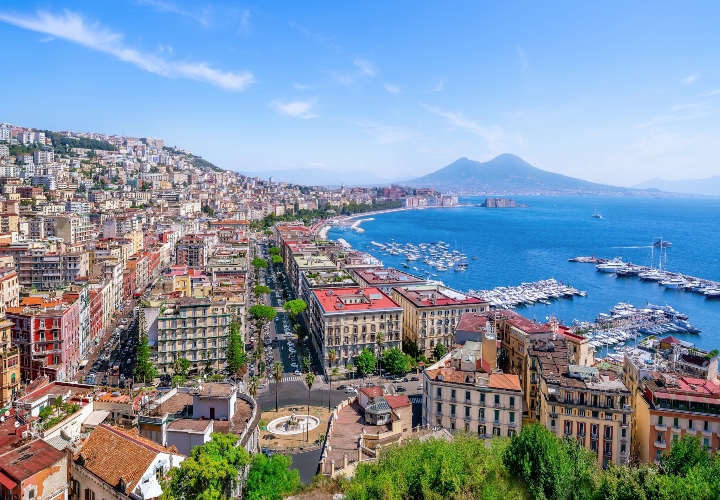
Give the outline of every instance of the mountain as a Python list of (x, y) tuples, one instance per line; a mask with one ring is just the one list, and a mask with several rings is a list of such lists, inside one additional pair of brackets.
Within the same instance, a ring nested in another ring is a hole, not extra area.
[(274, 181), (309, 186), (339, 186), (343, 184), (347, 186), (351, 186), (388, 185), (396, 180), (381, 177), (371, 173), (359, 171), (355, 171), (339, 172), (325, 169), (315, 168), (298, 168), (300, 169), (278, 170), (273, 170), (258, 172), (240, 172), (244, 175), (251, 177), (257, 177), (266, 180), (272, 177)]
[(640, 193), (637, 190), (598, 184), (542, 170), (531, 165), (517, 156), (510, 154), (502, 154), (486, 162), (476, 161), (463, 157), (441, 169), (414, 180), (406, 182), (407, 185), (432, 187), (436, 189), (493, 194), (532, 194), (536, 193), (553, 194), (623, 194)]
[(645, 189), (656, 189), (664, 191), (670, 191), (680, 193), (714, 196), (720, 196), (720, 175), (702, 179), (685, 179), (670, 181), (658, 178), (654, 178), (634, 186), (634, 188)]

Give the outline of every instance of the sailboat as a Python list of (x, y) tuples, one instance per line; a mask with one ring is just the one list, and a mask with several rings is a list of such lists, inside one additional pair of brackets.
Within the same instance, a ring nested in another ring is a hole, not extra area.
[(594, 218), (598, 219), (602, 219), (602, 215), (597, 211), (597, 207), (595, 204), (595, 208), (594, 212), (591, 217)]

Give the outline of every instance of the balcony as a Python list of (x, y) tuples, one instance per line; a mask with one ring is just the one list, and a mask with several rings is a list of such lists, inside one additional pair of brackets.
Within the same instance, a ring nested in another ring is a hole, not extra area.
[(606, 457), (612, 457), (612, 450), (605, 450), (604, 455)]
[(564, 434), (567, 436), (571, 436), (572, 434), (572, 429), (565, 429)]
[(698, 428), (688, 428), (685, 433), (689, 435), (697, 435)]
[(628, 421), (624, 421), (620, 423), (621, 427), (625, 427), (625, 428), (630, 426), (630, 422)]
[(703, 429), (701, 432), (703, 436), (710, 437), (712, 437), (713, 431), (710, 429)]
[(450, 398), (451, 403), (452, 402), (456, 402), (456, 397), (452, 396)]
[(605, 420), (613, 420), (613, 415), (609, 413), (605, 413)]
[(599, 435), (595, 433), (594, 433), (592, 434), (591, 435), (591, 440), (597, 440), (599, 439)]
[(579, 431), (577, 436), (580, 437), (584, 438), (586, 435), (585, 431)]
[(502, 423), (498, 420), (496, 420), (492, 423), (496, 426), (502, 425), (500, 424)]
[(443, 414), (441, 410), (437, 410), (436, 413), (437, 416), (442, 416)]
[(663, 432), (667, 431), (668, 426), (667, 425), (659, 424), (655, 424), (655, 430), (659, 432)]
[(479, 417), (478, 420), (478, 422), (483, 423), (485, 422), (485, 418), (483, 417)]
[(552, 412), (549, 414), (551, 418), (555, 418), (556, 419), (558, 418), (558, 414), (554, 412)]
[(465, 415), (464, 418), (467, 421), (471, 421), (472, 419), (473, 418), (469, 415)]
[(656, 440), (654, 443), (654, 444), (656, 448), (665, 449), (666, 447), (666, 441), (664, 440), (659, 440), (661, 441)]

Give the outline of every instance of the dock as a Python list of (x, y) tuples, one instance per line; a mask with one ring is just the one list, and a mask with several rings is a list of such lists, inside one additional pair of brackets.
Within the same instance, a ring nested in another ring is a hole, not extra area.
[(491, 290), (469, 290), (468, 295), (489, 302), (492, 307), (499, 309), (512, 309), (518, 306), (540, 303), (550, 305), (550, 301), (561, 298), (572, 298), (575, 296), (585, 297), (588, 293), (563, 284), (552, 278), (529, 283), (523, 283), (519, 286), (513, 287), (498, 287)]

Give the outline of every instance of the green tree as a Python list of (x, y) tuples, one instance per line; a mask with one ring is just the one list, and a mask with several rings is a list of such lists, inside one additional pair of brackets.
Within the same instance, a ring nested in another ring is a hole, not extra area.
[(221, 500), (230, 498), (237, 484), (238, 475), (242, 468), (250, 463), (250, 456), (243, 447), (237, 446), (238, 436), (231, 434), (213, 433), (210, 441), (201, 446), (197, 446), (192, 449), (190, 456), (177, 467), (170, 470), (169, 479), (164, 489), (163, 498), (170, 500)]
[(277, 316), (277, 311), (273, 307), (257, 304), (250, 308), (248, 312), (253, 319), (258, 323), (258, 328), (261, 329), (264, 324), (273, 320)]
[(254, 398), (256, 399), (259, 388), (259, 378), (256, 376), (251, 376), (249, 382), (248, 387), (248, 391), (250, 395)]
[(416, 343), (410, 340), (402, 340), (402, 351), (414, 359), (418, 359), (421, 354), (419, 348)]
[(380, 376), (382, 376), (382, 349), (384, 345), (385, 339), (385, 334), (382, 332), (378, 332), (375, 339), (375, 342), (378, 348), (378, 364), (380, 372)]
[(275, 246), (268, 248), (268, 253), (271, 255), (279, 255), (281, 251), (281, 250), (279, 247)]
[(256, 257), (252, 259), (251, 264), (253, 267), (255, 271), (255, 279), (257, 280), (259, 273), (259, 269), (264, 269), (268, 267), (268, 262), (262, 258)]
[(255, 287), (254, 292), (256, 297), (259, 297), (263, 295), (268, 294), (272, 291), (269, 287), (263, 285), (259, 285)]
[(710, 463), (710, 454), (701, 446), (700, 437), (686, 434), (673, 443), (670, 452), (661, 456), (660, 461), (660, 470), (667, 475), (671, 475), (686, 476), (690, 470), (696, 466), (707, 467)]
[(296, 469), (290, 469), (292, 458), (286, 455), (276, 454), (269, 458), (264, 454), (260, 453), (253, 456), (245, 487), (245, 499), (250, 500), (281, 500), (297, 492), (301, 486), (299, 474)]
[(178, 357), (173, 363), (173, 370), (175, 374), (182, 376), (187, 376), (190, 365), (190, 361), (183, 357)]
[(441, 358), (446, 354), (447, 350), (444, 344), (440, 343), (438, 343), (435, 347), (433, 353), (436, 359), (440, 359)]
[(399, 349), (397, 348), (392, 348), (385, 351), (382, 356), (383, 365), (386, 371), (393, 374), (404, 374), (410, 372), (410, 358)]
[(136, 347), (135, 360), (134, 375), (136, 379), (144, 383), (152, 382), (157, 375), (157, 370), (150, 358), (150, 348), (144, 309), (141, 307), (138, 319), (138, 342)]
[(299, 315), (303, 313), (307, 308), (307, 304), (304, 300), (300, 299), (296, 299), (285, 302), (284, 306), (283, 306), (285, 310), (289, 312), (290, 316), (293, 320)]
[(361, 353), (358, 357), (356, 362), (358, 370), (362, 376), (372, 372), (375, 367), (376, 363), (376, 359), (372, 351), (371, 352), (368, 348), (364, 348)]
[(275, 383), (276, 408), (276, 412), (280, 411), (279, 410), (278, 400), (278, 396), (279, 386), (281, 381), (284, 373), (283, 371), (283, 367), (282, 363), (276, 362), (273, 366), (272, 374), (272, 378)]
[(271, 258), (271, 262), (276, 265), (280, 265), (283, 264), (283, 260), (281, 256), (277, 255), (272, 255)]
[(226, 354), (226, 368), (229, 375), (235, 377), (239, 376), (242, 377), (247, 368), (248, 356), (245, 350), (243, 340), (240, 331), (240, 325), (239, 320), (235, 319), (229, 324)]
[[(308, 388), (308, 410), (307, 415), (310, 416), (310, 400), (311, 394), (310, 392), (315, 380), (315, 376), (312, 372), (308, 371), (305, 376), (305, 382)], [(306, 426), (306, 441), (309, 441), (309, 426)]]

